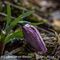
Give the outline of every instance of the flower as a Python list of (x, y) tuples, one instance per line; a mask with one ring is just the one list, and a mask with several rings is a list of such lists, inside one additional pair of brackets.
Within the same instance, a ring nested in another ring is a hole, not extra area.
[(24, 36), (27, 43), (29, 43), (34, 49), (35, 47), (35, 50), (39, 52), (39, 51), (43, 51), (41, 52), (45, 53), (47, 52), (47, 50), (46, 46), (38, 30), (33, 26), (29, 24), (25, 24), (23, 27)]

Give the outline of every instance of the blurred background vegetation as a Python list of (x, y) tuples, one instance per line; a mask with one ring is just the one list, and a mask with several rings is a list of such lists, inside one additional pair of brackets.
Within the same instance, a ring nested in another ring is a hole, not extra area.
[[(23, 19), (26, 21), (27, 21), (31, 22), (31, 24), (36, 26), (36, 28), (40, 31), (41, 35), (43, 38), (45, 42), (48, 49), (48, 53), (47, 51), (46, 55), (41, 55), (45, 57), (44, 58), (49, 55), (54, 56), (60, 56), (60, 41), (59, 43), (60, 39), (60, 31), (58, 34), (58, 31), (54, 30), (52, 25), (51, 24), (53, 23), (50, 23), (51, 15), (52, 13), (56, 11), (60, 11), (60, 1), (58, 0), (1, 0), (0, 3), (0, 31), (3, 30), (6, 24), (6, 22), (5, 24), (6, 20), (5, 16), (7, 16), (7, 11), (6, 13), (7, 9), (6, 5), (9, 4), (10, 4), (11, 8), (11, 15), (12, 13), (11, 17), (13, 20), (21, 14), (28, 11), (34, 11), (31, 15)], [(30, 56), (34, 57), (35, 60), (35, 54), (34, 53), (36, 52), (34, 52), (32, 47), (28, 44), (25, 44), (24, 41), (17, 39), (15, 39), (14, 42), (11, 42), (7, 44), (6, 45), (5, 51), (9, 51), (7, 52), (9, 53), (13, 50), (20, 46), (21, 46), (20, 49), (20, 51), (16, 53), (13, 54), (17, 55), (32, 55)], [(17, 25), (13, 30), (15, 30), (19, 27)], [(14, 45), (17, 44), (16, 46)], [(19, 50), (18, 48), (17, 50)]]

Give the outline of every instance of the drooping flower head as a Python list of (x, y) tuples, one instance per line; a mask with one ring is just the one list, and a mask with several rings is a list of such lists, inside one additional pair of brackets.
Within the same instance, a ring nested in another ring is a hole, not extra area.
[(42, 53), (46, 53), (47, 51), (46, 45), (45, 44), (41, 36), (39, 31), (33, 26), (29, 24), (25, 24), (23, 27), (24, 36), (27, 43), (29, 43), (34, 49), (35, 47), (35, 50), (39, 52), (42, 51)]

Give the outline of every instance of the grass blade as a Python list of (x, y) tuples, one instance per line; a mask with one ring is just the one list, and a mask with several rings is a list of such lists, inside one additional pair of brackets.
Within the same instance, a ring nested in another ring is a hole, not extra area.
[(16, 30), (16, 31), (12, 33), (7, 35), (5, 39), (5, 44), (13, 40), (13, 38), (23, 38), (23, 35), (22, 30)]
[(7, 4), (7, 12), (6, 21), (7, 19), (6, 29), (8, 29), (8, 27), (11, 21), (11, 8), (9, 4)]
[(20, 20), (22, 20), (22, 18), (26, 17), (32, 14), (32, 11), (24, 13), (18, 17), (12, 22), (11, 21), (10, 28), (11, 28), (15, 27)]

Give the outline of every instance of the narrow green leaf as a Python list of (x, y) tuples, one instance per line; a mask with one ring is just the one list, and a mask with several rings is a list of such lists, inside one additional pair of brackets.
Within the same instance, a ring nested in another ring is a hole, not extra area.
[(41, 20), (43, 21), (40, 21), (36, 23), (31, 23), (31, 24), (36, 26), (37, 25), (43, 24), (48, 22), (45, 20)]
[(6, 21), (7, 19), (6, 29), (8, 29), (8, 27), (11, 21), (11, 9), (10, 4), (7, 4), (7, 12)]
[(11, 8), (9, 3), (7, 6), (7, 23), (10, 23), (11, 19)]
[(22, 30), (16, 30), (16, 31), (12, 33), (7, 35), (5, 39), (5, 44), (11, 41), (12, 40), (14, 39), (12, 38), (23, 38), (23, 35)]
[(11, 21), (10, 28), (11, 28), (15, 27), (20, 20), (22, 20), (22, 18), (26, 17), (32, 14), (32, 11), (24, 13), (18, 17), (12, 22)]
[(35, 26), (42, 24), (43, 24), (43, 22), (39, 23), (41, 22), (37, 23), (30, 23)]

